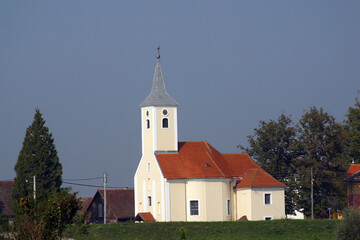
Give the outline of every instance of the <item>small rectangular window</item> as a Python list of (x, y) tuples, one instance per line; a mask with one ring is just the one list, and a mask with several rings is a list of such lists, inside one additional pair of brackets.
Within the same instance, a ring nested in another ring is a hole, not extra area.
[(197, 200), (190, 200), (190, 216), (199, 216), (199, 201)]
[(230, 199), (227, 199), (227, 215), (230, 216), (231, 214), (231, 203)]
[(151, 196), (148, 196), (148, 205), (149, 207), (152, 206), (152, 201)]
[(150, 173), (150, 163), (147, 163), (147, 172)]
[(265, 193), (264, 196), (264, 204), (267, 205), (271, 205), (272, 203), (272, 198), (271, 193)]
[(273, 217), (269, 216), (268, 216), (263, 218), (265, 219), (263, 220), (268, 220), (266, 221), (271, 220), (273, 219)]

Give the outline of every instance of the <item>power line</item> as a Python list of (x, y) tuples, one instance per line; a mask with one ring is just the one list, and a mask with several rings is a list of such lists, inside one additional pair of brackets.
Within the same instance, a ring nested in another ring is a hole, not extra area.
[(64, 179), (62, 180), (69, 181), (83, 181), (90, 180), (103, 179), (103, 177), (93, 177), (95, 178), (90, 178), (76, 179)]
[[(85, 184), (75, 183), (63, 181), (63, 183), (70, 185), (74, 185), (88, 187), (93, 187), (100, 188), (104, 186), (95, 185)], [(106, 186), (106, 188), (118, 189), (127, 188), (123, 186), (124, 187), (112, 186)]]

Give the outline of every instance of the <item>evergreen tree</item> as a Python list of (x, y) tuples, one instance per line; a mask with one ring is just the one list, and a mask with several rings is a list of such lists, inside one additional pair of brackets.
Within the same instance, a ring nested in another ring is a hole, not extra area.
[(254, 130), (254, 135), (248, 136), (249, 148), (240, 147), (246, 153), (256, 160), (261, 167), (279, 181), (287, 185), (285, 192), (285, 210), (286, 214), (293, 214), (296, 207), (296, 198), (297, 194), (296, 189), (296, 183), (294, 177), (295, 170), (292, 162), (294, 158), (294, 153), (293, 149), (296, 139), (296, 133), (295, 129), (292, 125), (291, 119), (284, 114), (281, 114), (277, 121), (271, 120), (269, 122), (261, 121), (258, 128)]
[(354, 100), (356, 101), (354, 107), (349, 107), (348, 112), (346, 115), (345, 127), (348, 139), (347, 140), (347, 151), (349, 158), (355, 162), (356, 163), (360, 163), (360, 103), (358, 97)]
[[(76, 194), (69, 193), (69, 189), (62, 189), (62, 167), (59, 160), (52, 136), (45, 124), (39, 109), (36, 109), (35, 115), (32, 124), (27, 128), (22, 148), (19, 154), (17, 162), (15, 166), (16, 176), (12, 194), (13, 196), (13, 208), (15, 213), (15, 217), (16, 239), (23, 240), (28, 239), (51, 240), (60, 239), (67, 224), (72, 223), (73, 219), (80, 207), (80, 203), (76, 198)], [(33, 176), (36, 176), (36, 201), (33, 197)]]
[(16, 176), (13, 190), (14, 208), (16, 213), (20, 199), (33, 195), (33, 176), (36, 176), (36, 192), (37, 200), (41, 201), (43, 199), (47, 198), (55, 192), (60, 192), (60, 188), (62, 183), (62, 166), (60, 163), (51, 133), (49, 133), (49, 129), (45, 126), (45, 120), (43, 119), (39, 109), (36, 109), (33, 122), (27, 129), (22, 148), (19, 154), (15, 168)]
[(346, 160), (345, 151), (345, 143), (346, 139), (342, 125), (336, 122), (334, 117), (325, 112), (320, 108), (312, 107), (309, 112), (306, 112), (299, 121), (298, 130), (298, 136), (297, 149), (300, 156), (296, 162), (297, 171), (299, 175), (300, 184), (299, 193), (300, 194), (299, 207), (303, 207), (305, 215), (311, 216), (311, 201), (310, 197), (311, 181), (310, 177), (311, 169), (313, 169), (314, 215), (318, 218), (328, 218), (328, 207), (336, 207), (341, 209), (345, 204), (346, 187), (344, 183), (344, 179), (348, 165)]

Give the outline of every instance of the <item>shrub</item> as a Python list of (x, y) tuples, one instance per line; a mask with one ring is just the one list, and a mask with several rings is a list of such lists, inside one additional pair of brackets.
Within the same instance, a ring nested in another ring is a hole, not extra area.
[(350, 240), (348, 239), (356, 240), (360, 240), (360, 210), (356, 208), (348, 208), (343, 211), (343, 218), (340, 222), (337, 227), (337, 237), (341, 240)]
[(187, 231), (185, 227), (180, 227), (179, 229), (178, 227), (177, 236), (178, 236), (180, 240), (184, 240), (187, 239)]

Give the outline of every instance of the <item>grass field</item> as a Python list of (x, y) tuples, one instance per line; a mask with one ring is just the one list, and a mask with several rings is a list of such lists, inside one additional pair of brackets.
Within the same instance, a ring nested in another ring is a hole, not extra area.
[(338, 220), (275, 220), (271, 221), (259, 221), (237, 222), (197, 222), (148, 223), (130, 223), (132, 222), (102, 225), (95, 224), (89, 225), (87, 234), (78, 234), (72, 237), (78, 240), (116, 240), (120, 239), (129, 240), (160, 240), (164, 239), (168, 240), (179, 239), (177, 235), (177, 230), (181, 227), (185, 227), (188, 234), (188, 239), (197, 240), (219, 240), (230, 240), (239, 239), (244, 240), (249, 239), (266, 240), (283, 240), (294, 239), (327, 240), (336, 239), (335, 231)]

